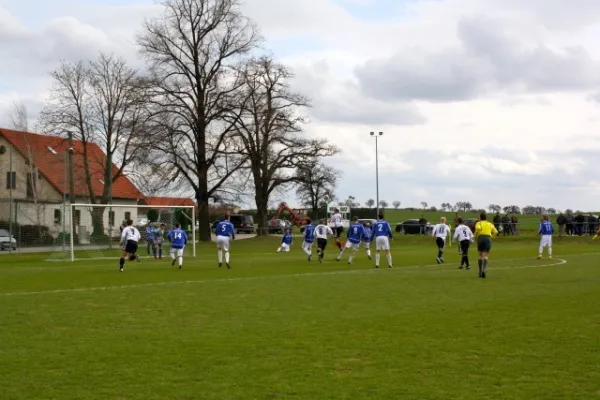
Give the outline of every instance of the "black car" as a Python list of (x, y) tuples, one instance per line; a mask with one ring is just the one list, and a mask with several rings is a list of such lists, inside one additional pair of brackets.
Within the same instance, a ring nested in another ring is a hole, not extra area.
[(237, 233), (241, 233), (254, 234), (255, 232), (253, 217), (252, 215), (236, 214), (230, 215), (230, 221), (234, 226)]
[[(406, 234), (421, 234), (421, 226), (419, 223), (419, 219), (410, 219), (403, 222), (397, 224), (395, 230), (397, 233)], [(425, 227), (425, 234), (431, 234), (433, 230), (433, 224), (427, 223)]]

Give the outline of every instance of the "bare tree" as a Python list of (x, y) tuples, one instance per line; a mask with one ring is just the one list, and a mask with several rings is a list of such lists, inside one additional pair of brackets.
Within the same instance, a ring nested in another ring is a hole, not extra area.
[(375, 200), (373, 199), (368, 199), (366, 203), (364, 204), (366, 204), (368, 208), (373, 208), (373, 207), (375, 204)]
[(381, 200), (379, 203), (380, 207), (384, 210), (389, 206), (388, 202), (384, 200)]
[(424, 201), (423, 201), (420, 203), (423, 209), (427, 209), (428, 205), (428, 203)]
[[(133, 165), (144, 146), (145, 138), (149, 133), (148, 123), (147, 82), (138, 75), (137, 71), (129, 67), (123, 59), (114, 56), (101, 53), (97, 59), (89, 62), (82, 61), (75, 63), (63, 62), (60, 67), (51, 74), (54, 81), (50, 99), (40, 116), (40, 122), (43, 130), (61, 135), (71, 131), (74, 139), (80, 141), (82, 146), (83, 177), (90, 204), (107, 205), (112, 197), (112, 185), (119, 178)], [(94, 236), (105, 236), (103, 216), (105, 207), (90, 207)], [(101, 193), (94, 192), (95, 178), (92, 171), (102, 171), (103, 188)], [(104, 154), (100, 157), (94, 157), (93, 146), (99, 146)], [(73, 186), (69, 192), (75, 195)]]
[(298, 198), (303, 206), (308, 207), (315, 213), (319, 210), (321, 202), (325, 199), (333, 198), (338, 179), (341, 177), (341, 172), (319, 162), (305, 164), (297, 169), (297, 180), (298, 184), (296, 192)]
[(397, 201), (395, 201), (392, 203), (394, 208), (397, 209), (400, 207), (401, 203), (402, 202), (395, 200)]
[[(254, 186), (255, 201), (257, 209), (256, 220), (259, 227), (266, 227), (269, 196), (275, 189), (289, 186), (297, 180), (296, 169), (307, 164), (314, 164), (316, 160), (336, 154), (340, 151), (325, 140), (308, 139), (302, 133), (302, 127), (306, 118), (299, 113), (300, 109), (308, 106), (308, 100), (303, 96), (290, 90), (289, 82), (294, 77), (290, 70), (269, 57), (262, 57), (248, 60), (240, 70), (240, 79), (243, 83), (240, 92), (243, 99), (241, 117), (237, 120), (238, 134), (243, 147), (243, 152), (248, 158)], [(267, 234), (266, 230), (259, 229), (259, 234)]]
[[(199, 240), (210, 240), (208, 201), (217, 193), (227, 180), (243, 166), (246, 160), (242, 158), (231, 133), (238, 119), (230, 105), (235, 99), (241, 83), (232, 78), (233, 67), (258, 44), (260, 38), (253, 24), (241, 14), (238, 0), (166, 0), (161, 3), (166, 8), (162, 17), (146, 21), (142, 32), (137, 39), (142, 55), (149, 61), (154, 80), (154, 101), (158, 120), (164, 125), (161, 151), (195, 193), (199, 209)], [(226, 122), (224, 116), (231, 116)], [(224, 153), (231, 157), (225, 158)]]

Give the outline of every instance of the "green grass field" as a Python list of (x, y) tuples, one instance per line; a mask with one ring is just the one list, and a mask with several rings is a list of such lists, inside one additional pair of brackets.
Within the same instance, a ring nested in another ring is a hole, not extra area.
[[(296, 241), (289, 254), (275, 254), (278, 238), (251, 239), (232, 243), (232, 270), (216, 268), (216, 252), (212, 245), (199, 245), (197, 259), (187, 258), (182, 271), (170, 266), (170, 261), (145, 260), (127, 265), (124, 274), (117, 273), (117, 260), (47, 262), (51, 255), (0, 255), (0, 399), (469, 399), (600, 399), (600, 247), (588, 238), (555, 238), (554, 259), (537, 260), (537, 239), (525, 237), (496, 239), (486, 281), (479, 279), (476, 271), (459, 270), (455, 245), (446, 251), (446, 264), (435, 265), (435, 249), (431, 238), (404, 236), (393, 241), (394, 269), (376, 270), (361, 252), (353, 265), (335, 262), (332, 248), (325, 263), (307, 262)], [(79, 258), (98, 253), (80, 253)]]

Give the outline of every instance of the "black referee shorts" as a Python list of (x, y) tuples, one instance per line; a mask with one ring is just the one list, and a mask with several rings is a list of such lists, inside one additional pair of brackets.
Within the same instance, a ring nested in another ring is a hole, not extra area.
[(344, 228), (340, 226), (341, 227), (336, 227), (334, 228), (335, 238), (339, 238), (342, 234), (344, 230)]
[(138, 242), (133, 240), (128, 240), (125, 247), (125, 252), (127, 253), (134, 254), (137, 252), (138, 248)]

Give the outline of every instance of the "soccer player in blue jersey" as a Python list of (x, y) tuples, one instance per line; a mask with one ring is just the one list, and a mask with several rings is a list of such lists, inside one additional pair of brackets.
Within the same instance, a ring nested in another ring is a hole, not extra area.
[(312, 224), (312, 220), (309, 218), (306, 219), (306, 224), (304, 228), (304, 241), (302, 245), (302, 250), (306, 253), (308, 257), (308, 261), (312, 261), (312, 248), (315, 238), (315, 230), (316, 226)]
[[(186, 232), (182, 230), (180, 224), (176, 223), (173, 230), (168, 233), (167, 238), (171, 244), (170, 254), (172, 259), (172, 267), (178, 259), (179, 265), (179, 269), (183, 268), (182, 267), (183, 259), (183, 253), (185, 246), (187, 243), (187, 236)], [(177, 260), (175, 257), (175, 253), (177, 253)]]
[(384, 220), (383, 214), (379, 214), (378, 219), (375, 223), (373, 227), (373, 234), (375, 239), (376, 247), (376, 257), (375, 268), (379, 268), (380, 258), (380, 254), (381, 250), (386, 251), (386, 256), (388, 263), (388, 268), (392, 268), (392, 259), (390, 249), (389, 239), (393, 238), (392, 230), (388, 222)]
[(218, 267), (221, 268), (223, 260), (223, 251), (225, 254), (225, 262), (228, 269), (232, 268), (231, 267), (230, 262), (230, 255), (229, 251), (230, 241), (230, 237), (233, 241), (235, 238), (235, 230), (234, 226), (230, 221), (230, 217), (231, 216), (227, 215), (224, 220), (218, 223), (215, 229), (216, 239), (216, 243), (218, 250)]
[(538, 232), (538, 235), (541, 235), (541, 239), (540, 242), (538, 259), (541, 259), (543, 254), (543, 248), (546, 247), (548, 248), (548, 258), (551, 259), (552, 257), (552, 236), (554, 233), (554, 226), (549, 220), (547, 215), (543, 215)]
[(340, 261), (344, 253), (348, 249), (352, 249), (352, 253), (350, 255), (348, 260), (348, 264), (351, 264), (356, 253), (359, 249), (360, 245), (364, 235), (364, 226), (358, 222), (358, 217), (354, 216), (352, 225), (349, 228), (347, 232), (347, 241), (345, 245), (340, 252), (336, 260)]
[(373, 232), (371, 226), (371, 225), (368, 221), (364, 226), (364, 234), (362, 240), (362, 246), (366, 249), (366, 253), (369, 260), (373, 259), (372, 258), (371, 255), (371, 244), (373, 240)]
[(278, 249), (277, 250), (278, 253), (282, 251), (285, 252), (289, 252), (290, 250), (290, 246), (292, 245), (293, 241), (293, 237), (291, 233), (291, 230), (286, 230), (284, 234), (283, 235), (282, 240)]
[(146, 229), (147, 252), (148, 255), (151, 255), (151, 249), (155, 256), (156, 257), (155, 253), (156, 251), (154, 244), (155, 236), (155, 228), (149, 223)]

